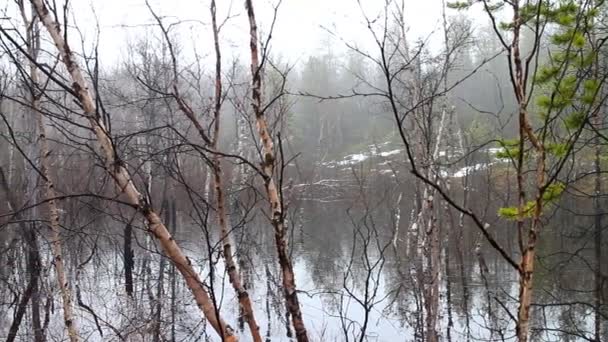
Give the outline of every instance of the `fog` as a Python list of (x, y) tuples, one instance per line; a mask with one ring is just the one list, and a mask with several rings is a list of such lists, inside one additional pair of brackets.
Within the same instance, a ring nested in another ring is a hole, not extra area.
[(606, 76), (606, 7), (602, 1), (465, 1), (277, 0), (77, 1), (13, 0), (0, 5), (0, 339), (10, 341), (433, 341), (608, 341), (608, 257), (606, 251)]

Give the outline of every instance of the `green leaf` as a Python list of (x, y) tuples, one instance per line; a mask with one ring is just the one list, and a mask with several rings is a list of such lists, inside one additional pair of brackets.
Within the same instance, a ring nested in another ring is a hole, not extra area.
[(512, 220), (517, 218), (518, 216), (518, 208), (514, 207), (502, 207), (504, 208), (499, 208), (498, 213), (498, 215), (504, 218)]
[(572, 45), (577, 48), (583, 48), (586, 42), (586, 40), (584, 36), (581, 32), (577, 31), (576, 33), (575, 31), (572, 41)]
[(557, 143), (553, 144), (547, 144), (545, 147), (547, 152), (559, 158), (561, 158), (565, 156), (568, 150), (568, 145), (564, 143)]
[[(498, 209), (498, 215), (506, 219), (510, 220), (514, 220), (520, 217), (520, 212), (518, 207), (503, 207)], [(524, 205), (523, 210), (521, 217), (526, 218), (531, 216), (534, 211), (536, 205), (535, 201), (529, 201)]]
[(506, 31), (511, 30), (515, 27), (514, 26), (513, 22), (500, 22), (499, 25), (500, 29)]
[(573, 67), (574, 66), (583, 69), (583, 68), (587, 68), (591, 66), (595, 63), (597, 55), (598, 54), (594, 51), (586, 51), (579, 57), (574, 59)]
[(571, 130), (575, 130), (580, 128), (584, 123), (586, 116), (584, 113), (580, 112), (574, 112), (565, 118), (564, 123), (566, 127), (567, 128)]
[(558, 74), (560, 70), (558, 66), (543, 66), (542, 68), (541, 66), (535, 77), (536, 81), (540, 84), (542, 84), (546, 83), (555, 78)]
[(557, 33), (551, 36), (551, 42), (556, 45), (565, 45), (572, 41), (573, 34), (573, 30), (568, 30), (562, 33)]
[(568, 75), (563, 78), (559, 84), (559, 90), (560, 94), (564, 96), (569, 98), (573, 97), (576, 91), (578, 79), (575, 75)]
[(588, 79), (583, 82), (583, 87), (584, 89), (583, 94), (581, 97), (581, 101), (586, 104), (592, 104), (595, 102), (598, 90), (599, 90), (599, 85), (600, 87), (598, 80), (594, 79)]
[(515, 147), (519, 145), (519, 139), (501, 139), (500, 138), (499, 143), (501, 146), (502, 147)]
[(551, 107), (552, 105), (552, 101), (550, 97), (546, 95), (539, 95), (537, 99), (537, 104), (539, 107), (547, 109)]
[(586, 104), (590, 105), (594, 103), (596, 98), (595, 93), (586, 93), (581, 97), (581, 101), (585, 104)]
[(501, 1), (495, 4), (489, 4), (487, 5), (487, 9), (492, 12), (501, 9), (503, 7), (505, 3)]
[(576, 18), (572, 15), (567, 13), (560, 13), (557, 15), (556, 22), (559, 24), (564, 26), (568, 26), (572, 25), (575, 19)]
[(564, 183), (560, 182), (554, 182), (548, 186), (543, 194), (542, 199), (543, 197), (543, 201), (548, 202), (555, 201), (562, 194), (566, 187)]
[(452, 2), (448, 2), (447, 4), (447, 7), (451, 9), (460, 10), (468, 9), (471, 5), (471, 3), (463, 1), (456, 1)]
[(597, 79), (588, 79), (583, 82), (583, 86), (585, 90), (585, 91), (596, 92), (599, 87), (600, 83)]

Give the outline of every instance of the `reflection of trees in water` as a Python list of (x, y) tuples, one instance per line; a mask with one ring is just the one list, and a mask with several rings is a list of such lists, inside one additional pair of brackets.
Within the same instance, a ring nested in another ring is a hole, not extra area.
[(305, 222), (303, 226), (304, 243), (299, 246), (301, 253), (298, 257), (302, 260), (310, 274), (313, 281), (317, 289), (335, 289), (339, 282), (345, 265), (344, 260), (344, 251), (348, 243), (347, 239), (348, 235), (348, 223), (345, 214), (345, 208), (339, 203), (334, 205), (328, 204), (321, 205), (311, 204), (306, 206), (304, 210), (306, 214)]
[[(593, 241), (589, 228), (593, 218), (573, 219), (571, 213), (577, 208), (587, 208), (589, 204), (566, 197), (562, 201), (562, 208), (556, 208), (543, 234), (543, 242), (539, 248), (539, 267), (535, 277), (535, 297), (533, 309), (532, 334), (534, 339), (541, 340), (552, 338), (571, 340), (592, 336), (593, 290), (594, 278), (590, 262), (593, 258), (592, 250), (588, 247)], [(466, 230), (462, 247), (451, 239), (447, 259), (452, 270), (463, 268), (464, 282), (460, 272), (451, 272), (451, 309), (455, 319), (455, 336), (465, 336), (467, 317), (470, 321), (473, 340), (482, 338), (509, 339), (514, 326), (511, 315), (516, 307), (517, 288), (515, 275), (499, 256), (481, 241), (474, 231)], [(312, 205), (305, 210), (308, 216), (304, 228), (305, 234), (311, 237), (301, 249), (300, 257), (307, 265), (307, 269), (314, 270), (311, 275), (316, 288), (329, 292), (339, 290), (345, 270), (343, 265), (350, 260), (349, 245), (352, 241), (352, 222), (348, 222), (346, 211), (348, 204), (337, 202), (332, 204)], [(411, 272), (412, 263), (418, 256), (405, 248), (399, 248), (386, 254), (387, 261), (383, 271), (384, 291), (388, 296), (382, 311), (386, 315), (398, 317), (407, 329), (416, 329), (421, 300), (415, 274)], [(373, 216), (385, 237), (392, 234), (390, 209), (386, 206), (374, 211)], [(367, 270), (360, 261), (361, 251), (352, 255), (352, 281), (360, 285), (364, 282)], [(508, 233), (509, 224), (498, 224), (494, 228), (498, 237), (508, 243), (514, 235)], [(336, 295), (328, 303), (336, 313), (340, 310), (340, 296)], [(483, 196), (472, 194), (471, 202), (488, 205)], [(488, 220), (500, 205), (496, 204), (487, 209)], [(484, 179), (473, 181), (477, 188), (483, 189)], [(480, 254), (484, 257), (482, 262), (474, 251), (478, 242)], [(402, 212), (407, 212), (413, 203), (404, 203)], [(445, 297), (441, 297), (442, 313), (446, 311)], [(465, 296), (469, 296), (469, 309), (465, 309)], [(441, 290), (444, 296), (446, 290), (444, 285)]]
[[(122, 236), (108, 233), (125, 225), (125, 221), (116, 216), (115, 220), (93, 211), (67, 219), (66, 224), (74, 227), (64, 242), (66, 250), (66, 261), (72, 278), (86, 255), (92, 257), (81, 269), (78, 277), (81, 303), (92, 308), (106, 337), (118, 335), (137, 336), (153, 325), (156, 301), (161, 276), (160, 255), (157, 247), (147, 238), (140, 221), (133, 221), (134, 276), (134, 299), (116, 295), (124, 290), (122, 259)], [(592, 336), (593, 292), (593, 250), (592, 217), (585, 216), (588, 202), (566, 196), (552, 215), (543, 234), (543, 242), (539, 247), (539, 266), (535, 278), (532, 334), (539, 340), (554, 339), (572, 341)], [(354, 294), (361, 295), (369, 269), (364, 262), (360, 238), (353, 254), (353, 231), (362, 225), (365, 210), (360, 202), (343, 201), (328, 203), (302, 202), (296, 210), (303, 208), (302, 222), (293, 219), (294, 259), (300, 280), (311, 279), (309, 283), (299, 289), (323, 302), (328, 315), (337, 317), (327, 328), (339, 330), (339, 316), (361, 318), (360, 313), (354, 309), (358, 304), (350, 298), (350, 314), (345, 304), (349, 294), (343, 290), (345, 273), (349, 270), (348, 283)], [(475, 252), (479, 237), (470, 230), (465, 230), (462, 256), (458, 241), (449, 240), (450, 248), (444, 251), (451, 270), (451, 310), (455, 321), (452, 333), (454, 341), (463, 338), (468, 317), (471, 325), (471, 339), (510, 337), (514, 324), (504, 308), (514, 309), (516, 290), (515, 276), (494, 252), (482, 243), (480, 249), (485, 264), (485, 279), (481, 276), (479, 259)], [(255, 304), (264, 334), (273, 338), (286, 335), (286, 321), (277, 267), (272, 261), (274, 257), (271, 234), (263, 223), (264, 217), (249, 217), (245, 224), (235, 224), (236, 248), (239, 261)], [(384, 255), (386, 262), (381, 272), (382, 292), (377, 298), (385, 297), (372, 313), (370, 333), (378, 333), (373, 326), (380, 317), (396, 319), (405, 335), (419, 327), (420, 293), (411, 264), (418, 256), (402, 243), (408, 231), (409, 213), (413, 204), (406, 197), (401, 204), (400, 244), (389, 248)], [(165, 298), (161, 312), (161, 332), (170, 333), (173, 307), (175, 336), (194, 336), (204, 340), (204, 323), (190, 305), (189, 294), (179, 280), (173, 293), (171, 287), (175, 274), (165, 265), (162, 284)], [(393, 238), (394, 228), (395, 200), (404, 188), (387, 186), (376, 192), (369, 191), (369, 202), (378, 203), (367, 215), (367, 225), (371, 216), (381, 244)], [(186, 210), (180, 209), (175, 237), (179, 241), (202, 274), (209, 274), (206, 248), (201, 238), (201, 222), (192, 222)], [(218, 291), (224, 309), (237, 327), (239, 313), (231, 309), (234, 299), (228, 291)], [(79, 305), (78, 310), (88, 321), (82, 328), (98, 337), (93, 315)], [(442, 279), (440, 306), (443, 317), (440, 326), (446, 326), (445, 279)], [(19, 249), (10, 249), (5, 256), (24, 261), (13, 266), (25, 270), (25, 262)], [(497, 236), (508, 239), (508, 227), (496, 225)], [(3, 292), (4, 302), (11, 302), (10, 292), (5, 283)], [(472, 193), (471, 202), (483, 203), (483, 197)], [(219, 289), (226, 280), (220, 271), (216, 285)], [(304, 299), (303, 310), (306, 315), (313, 312)], [(59, 331), (57, 322), (51, 321), (49, 331)], [(41, 296), (45, 298), (48, 284), (43, 283)], [(376, 261), (379, 255), (373, 251), (368, 257)], [(469, 296), (467, 309), (464, 302), (465, 295)], [(442, 222), (447, 225), (448, 217), (442, 217)], [(465, 282), (459, 271), (462, 265)], [(580, 214), (573, 220), (573, 212)], [(48, 259), (42, 262), (48, 267)]]
[[(593, 325), (595, 286), (595, 266), (593, 246), (595, 242), (595, 235), (593, 229), (594, 217), (590, 215), (591, 199), (582, 199), (568, 194), (562, 201), (560, 207), (556, 209), (544, 233), (544, 240), (540, 246), (539, 268), (535, 278), (535, 286), (537, 290), (535, 312), (540, 318), (537, 322), (537, 329), (541, 328), (555, 333), (565, 340), (587, 339), (593, 336)], [(605, 306), (601, 309), (600, 314), (606, 322), (608, 310)], [(548, 311), (550, 319), (543, 320)], [(551, 322), (552, 318), (559, 323)]]

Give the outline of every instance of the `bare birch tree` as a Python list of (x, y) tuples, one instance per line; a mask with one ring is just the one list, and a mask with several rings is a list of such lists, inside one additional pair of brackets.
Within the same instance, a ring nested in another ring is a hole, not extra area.
[(141, 213), (146, 219), (151, 233), (159, 242), (165, 253), (172, 261), (183, 276), (199, 307), (212, 326), (224, 341), (236, 341), (237, 339), (232, 328), (225, 323), (218, 314), (200, 278), (157, 214), (136, 187), (125, 165), (119, 158), (105, 126), (97, 114), (95, 103), (87, 83), (70, 47), (62, 34), (60, 24), (54, 19), (46, 4), (41, 0), (32, 0), (33, 4), (39, 17), (53, 41), (61, 56), (62, 61), (69, 72), (72, 82), (71, 90), (73, 95), (76, 96), (95, 135), (103, 153), (106, 171), (112, 176), (119, 192), (125, 196), (128, 203)]
[(212, 126), (212, 135), (208, 136), (205, 129), (192, 108), (180, 93), (179, 76), (176, 57), (169, 36), (169, 32), (165, 27), (160, 17), (153, 12), (148, 2), (147, 4), (161, 30), (169, 49), (172, 61), (173, 77), (172, 91), (180, 109), (196, 128), (208, 151), (211, 155), (211, 169), (213, 176), (212, 182), (214, 190), (217, 218), (220, 229), (220, 237), (222, 245), (222, 251), (230, 281), (236, 294), (253, 338), (255, 342), (262, 342), (260, 330), (255, 318), (254, 311), (249, 295), (242, 283), (242, 279), (233, 255), (231, 230), (228, 226), (229, 222), (227, 212), (224, 181), (225, 177), (221, 167), (222, 154), (218, 149), (222, 107), (224, 99), (222, 76), (222, 59), (220, 47), (219, 30), (217, 20), (215, 0), (211, 0), (210, 8), (215, 58), (215, 67)]
[[(532, 305), (532, 282), (538, 237), (543, 225), (543, 210), (563, 192), (564, 184), (557, 179), (583, 129), (581, 123), (598, 108), (596, 103), (588, 103), (588, 97), (595, 98), (598, 92), (593, 79), (586, 81), (585, 93), (581, 95), (584, 79), (571, 75), (577, 72), (585, 73), (589, 66), (576, 64), (571, 61), (576, 58), (587, 58), (594, 53), (582, 48), (587, 44), (581, 36), (589, 27), (586, 20), (594, 13), (588, 5), (561, 5), (547, 1), (520, 4), (520, 1), (492, 3), (481, 1), (492, 22), (497, 37), (506, 52), (509, 73), (518, 109), (519, 137), (515, 144), (503, 144), (516, 169), (518, 196), (518, 206), (499, 210), (502, 216), (516, 220), (521, 256), (517, 261), (497, 239), (491, 231), (489, 223), (485, 222), (475, 209), (460, 205), (438, 181), (426, 171), (428, 164), (416, 155), (416, 144), (404, 127), (405, 119), (433, 102), (439, 96), (443, 95), (455, 85), (432, 91), (405, 107), (398, 91), (402, 75), (407, 74), (412, 67), (410, 63), (395, 64), (394, 59), (402, 55), (396, 42), (403, 41), (390, 34), (389, 27), (392, 3), (387, 3), (381, 16), (384, 20), (376, 30), (377, 21), (363, 14), (380, 54), (377, 59), (366, 54), (383, 72), (386, 91), (378, 95), (385, 98), (393, 115), (409, 160), (411, 171), (422, 183), (437, 192), (449, 205), (470, 218), (486, 240), (519, 275), (519, 287), (518, 308), (516, 316), (516, 333), (519, 341), (527, 342), (530, 329), (530, 309)], [(554, 71), (540, 70), (536, 64), (541, 37), (547, 24), (557, 22), (565, 32), (559, 32), (555, 39), (560, 47), (564, 47), (566, 56), (558, 66), (552, 66)], [(548, 112), (537, 129), (533, 128), (530, 110), (530, 102), (533, 97), (534, 84), (544, 83), (550, 83), (549, 95), (539, 99), (541, 107)], [(555, 128), (554, 119), (565, 115), (564, 110), (574, 102), (584, 108), (582, 117), (578, 114), (571, 114), (568, 120), (572, 123), (564, 137), (557, 137), (551, 134)], [(502, 32), (494, 13), (504, 7), (509, 7), (513, 13), (512, 21), (502, 26), (511, 36), (510, 43)], [(531, 51), (524, 58), (522, 51), (521, 35), (524, 27), (531, 27), (533, 35)], [(535, 160), (532, 196), (527, 189), (528, 183), (527, 155), (532, 155)], [(458, 2), (450, 5), (456, 8), (466, 8), (473, 2)], [(572, 21), (561, 21), (560, 15), (571, 15)], [(556, 153), (556, 146), (562, 146), (561, 152)]]
[(262, 61), (268, 57), (263, 55), (260, 62), (257, 24), (252, 0), (246, 0), (245, 5), (248, 14), (250, 39), (252, 90), (252, 107), (255, 118), (257, 133), (262, 145), (261, 163), (266, 193), (270, 207), (270, 220), (274, 229), (276, 248), (281, 270), (283, 290), (288, 310), (291, 316), (297, 340), (301, 342), (309, 341), (308, 334), (302, 316), (295, 280), (295, 276), (289, 250), (282, 199), (275, 181), (275, 164), (276, 160), (273, 141), (265, 115), (265, 109), (262, 98), (262, 80), (263, 66)]

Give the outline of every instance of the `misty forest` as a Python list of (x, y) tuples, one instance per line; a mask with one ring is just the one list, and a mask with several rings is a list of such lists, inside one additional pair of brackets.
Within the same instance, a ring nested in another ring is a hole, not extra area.
[[(0, 341), (254, 341), (449, 341), (608, 341), (608, 5), (602, 0), (309, 0), (107, 0), (1, 0), (0, 5)], [(115, 25), (107, 20), (123, 15), (123, 21)]]

